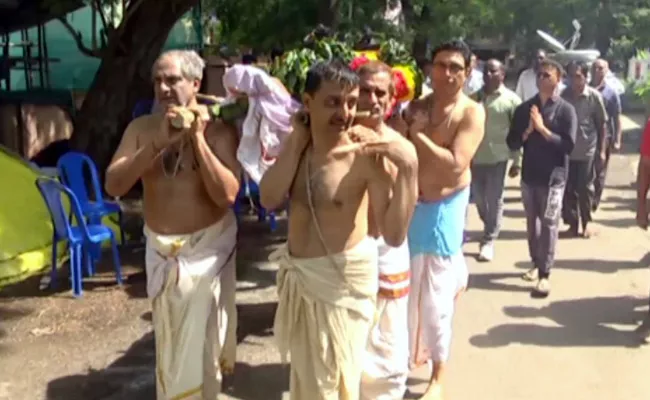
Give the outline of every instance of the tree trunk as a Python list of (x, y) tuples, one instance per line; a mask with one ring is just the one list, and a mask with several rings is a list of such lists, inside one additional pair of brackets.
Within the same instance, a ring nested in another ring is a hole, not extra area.
[(153, 63), (161, 51), (172, 28), (182, 15), (198, 4), (199, 0), (142, 0), (133, 11), (116, 30), (103, 54), (102, 61), (75, 121), (75, 126), (72, 142), (74, 148), (87, 154), (94, 160), (103, 175), (131, 117), (132, 110), (139, 100), (151, 98), (152, 94), (150, 74)]

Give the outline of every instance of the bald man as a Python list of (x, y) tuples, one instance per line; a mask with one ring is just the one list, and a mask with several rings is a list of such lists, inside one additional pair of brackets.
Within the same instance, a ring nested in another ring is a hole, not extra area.
[[(620, 118), (621, 114), (621, 104), (620, 97), (616, 90), (607, 81), (607, 77), (609, 73), (609, 65), (607, 61), (603, 59), (598, 59), (592, 65), (592, 69), (591, 73), (592, 77), (591, 86), (598, 90), (602, 96), (608, 116), (605, 148), (606, 150), (605, 158), (602, 160), (597, 159), (594, 166), (595, 170), (595, 194), (594, 201), (592, 206), (594, 211), (597, 209), (601, 199), (606, 177), (607, 168), (609, 161), (612, 147), (617, 151), (621, 148), (622, 131), (622, 127)], [(597, 144), (601, 149), (601, 143)]]

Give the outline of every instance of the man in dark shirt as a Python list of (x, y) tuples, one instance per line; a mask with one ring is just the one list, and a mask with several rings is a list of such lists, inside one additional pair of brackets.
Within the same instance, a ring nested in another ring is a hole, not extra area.
[(526, 215), (529, 251), (534, 267), (522, 277), (530, 281), (539, 280), (533, 294), (545, 297), (550, 292), (549, 274), (554, 261), (555, 247), (558, 235), (559, 218), (561, 213), (563, 193), (566, 184), (568, 168), (568, 158), (575, 145), (577, 126), (577, 116), (573, 106), (555, 94), (562, 77), (562, 67), (553, 60), (546, 59), (540, 63), (537, 73), (537, 82), (539, 93), (529, 100), (521, 104), (516, 110), (507, 138), (507, 144), (511, 150), (518, 150), (523, 147), (524, 151), (522, 166), (522, 198)]
[(583, 237), (588, 238), (595, 232), (591, 228), (592, 212), (595, 195), (594, 183), (595, 179), (595, 160), (602, 164), (606, 157), (606, 151), (603, 146), (606, 142), (606, 129), (607, 115), (602, 96), (598, 90), (587, 85), (587, 78), (589, 71), (589, 65), (584, 62), (574, 62), (569, 69), (571, 72), (569, 77), (570, 85), (561, 93), (563, 98), (574, 106), (578, 120), (578, 127), (575, 146), (569, 158), (569, 169), (567, 185), (564, 192), (563, 215), (564, 222), (570, 227), (566, 233), (566, 237), (577, 237), (581, 226)]
[(594, 183), (595, 187), (595, 194), (593, 210), (596, 211), (601, 199), (606, 177), (607, 168), (609, 161), (612, 148), (617, 151), (620, 150), (622, 135), (622, 127), (620, 117), (622, 112), (621, 107), (620, 95), (610, 86), (606, 82), (606, 78), (609, 68), (607, 61), (603, 59), (597, 59), (592, 66), (592, 77), (591, 86), (598, 90), (602, 95), (608, 117), (607, 128), (607, 134), (605, 146), (606, 153), (604, 162), (600, 162), (600, 158), (595, 159), (595, 170), (596, 178)]

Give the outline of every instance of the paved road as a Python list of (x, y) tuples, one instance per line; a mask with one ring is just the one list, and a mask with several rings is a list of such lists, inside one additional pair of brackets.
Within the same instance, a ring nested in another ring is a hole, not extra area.
[[(642, 347), (633, 332), (647, 308), (650, 258), (646, 257), (650, 244), (650, 237), (635, 228), (632, 210), (635, 194), (633, 186), (637, 159), (633, 152), (638, 144), (638, 122), (625, 119), (626, 134), (623, 154), (613, 156), (605, 199), (595, 219), (600, 229), (600, 235), (589, 240), (582, 239), (562, 240), (558, 247), (556, 269), (552, 279), (552, 295), (546, 300), (532, 299), (529, 294), (530, 285), (518, 277), (529, 266), (522, 208), (517, 183), (513, 180), (508, 182), (506, 210), (502, 236), (496, 246), (497, 258), (490, 264), (476, 263), (474, 256), (478, 250), (476, 243), (468, 243), (465, 248), (471, 274), (470, 289), (459, 302), (451, 364), (448, 374), (447, 398), (459, 400), (481, 399), (486, 400), (646, 400), (650, 398), (650, 387), (647, 370), (650, 360), (650, 346)], [(246, 373), (238, 376), (234, 391), (224, 399), (282, 399), (286, 386), (286, 370), (281, 367), (276, 352), (267, 350), (273, 345), (269, 329), (273, 309), (263, 303), (272, 296), (274, 288), (269, 287), (268, 292), (258, 298), (260, 312), (267, 323), (262, 334), (250, 334), (240, 347), (241, 365)], [(415, 394), (424, 390), (427, 372), (424, 368), (412, 373), (410, 390)], [(481, 227), (474, 207), (470, 210), (468, 230), (478, 232)]]
[[(647, 250), (650, 246), (650, 237), (634, 228), (633, 208), (635, 193), (631, 183), (635, 175), (636, 158), (633, 151), (638, 144), (637, 123), (626, 118), (625, 148), (622, 154), (613, 156), (604, 204), (595, 218), (602, 231), (597, 238), (564, 240), (559, 244), (551, 296), (543, 301), (529, 297), (530, 285), (517, 278), (528, 264), (522, 209), (515, 181), (508, 181), (506, 213), (502, 236), (497, 245), (497, 258), (490, 264), (478, 264), (473, 259), (478, 244), (469, 242), (465, 248), (471, 273), (470, 288), (459, 302), (451, 364), (448, 373), (447, 398), (459, 400), (612, 400), (647, 400), (650, 396), (647, 370), (650, 360), (650, 346), (643, 347), (632, 332), (646, 310), (649, 279)], [(120, 291), (116, 293), (115, 304), (124, 304), (123, 316), (111, 317), (107, 328), (88, 329), (83, 338), (54, 334), (44, 340), (29, 340), (30, 347), (9, 346), (5, 351), (0, 340), (0, 399), (25, 400), (106, 400), (153, 399), (153, 345), (145, 300), (131, 292), (129, 298)], [(288, 369), (282, 365), (273, 345), (271, 328), (276, 297), (274, 283), (275, 267), (263, 261), (264, 248), (275, 243), (254, 241), (250, 246), (258, 251), (240, 252), (241, 259), (249, 266), (237, 285), (241, 328), (236, 377), (229, 385), (222, 399), (273, 400), (287, 398)], [(425, 370), (415, 370), (409, 382), (414, 393), (424, 390)], [(480, 229), (477, 214), (471, 208), (468, 229), (476, 232)], [(73, 315), (77, 302), (69, 301), (68, 310)], [(70, 316), (70, 320), (83, 321), (84, 316)], [(82, 302), (96, 301), (90, 293)], [(101, 312), (105, 304), (97, 304), (96, 312)]]

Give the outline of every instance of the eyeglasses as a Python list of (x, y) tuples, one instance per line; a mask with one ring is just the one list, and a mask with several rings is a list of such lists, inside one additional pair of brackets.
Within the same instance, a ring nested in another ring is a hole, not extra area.
[(547, 72), (540, 72), (537, 74), (537, 78), (540, 79), (549, 79), (551, 76), (551, 74)]

